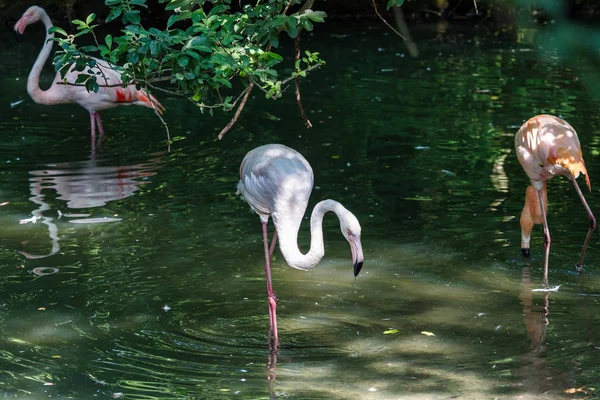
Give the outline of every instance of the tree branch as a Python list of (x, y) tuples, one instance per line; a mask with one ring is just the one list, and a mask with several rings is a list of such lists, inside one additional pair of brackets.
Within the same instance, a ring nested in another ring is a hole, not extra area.
[[(301, 116), (304, 121), (307, 128), (312, 128), (312, 124), (306, 115), (302, 104), (300, 92), (299, 76), (295, 76), (295, 88), (296, 100), (299, 110)], [(300, 60), (301, 51), (300, 48), (300, 35), (301, 31), (298, 31), (298, 34), (295, 40), (295, 51), (296, 49), (295, 59), (296, 61)]]
[(372, 4), (376, 14), (384, 23), (389, 28), (404, 40), (406, 40), (404, 36), (389, 24), (378, 11), (377, 5), (375, 0), (372, 0)]
[(164, 120), (154, 102), (150, 97), (150, 99), (151, 103), (156, 116), (159, 118), (164, 127), (166, 131), (167, 137), (168, 152), (170, 152), (171, 139), (170, 135), (170, 131), (168, 125)]
[[(168, 77), (154, 78), (149, 80), (145, 80), (141, 81), (137, 80), (131, 81), (127, 83), (107, 84), (98, 84), (99, 87), (105, 87), (109, 88), (114, 87), (126, 87), (130, 85), (134, 85), (138, 83), (142, 83), (147, 84), (171, 80), (173, 76), (166, 76)], [(58, 85), (75, 86), (86, 86), (85, 83), (76, 83), (70, 82), (58, 81), (56, 82)], [(159, 88), (157, 89), (165, 91)], [(175, 93), (174, 91), (170, 93)]]
[(255, 85), (252, 81), (246, 89), (246, 92), (244, 96), (241, 101), (239, 106), (230, 122), (225, 126), (219, 134), (217, 139), (221, 140), (224, 135), (231, 129), (236, 122), (248, 99), (252, 90)]
[[(324, 63), (318, 63), (313, 65), (309, 67), (304, 70), (303, 71), (307, 73), (314, 69), (321, 67), (321, 66), (326, 63), (322, 62)], [(283, 85), (292, 80), (296, 78), (295, 76), (291, 76), (282, 81), (281, 84)]]

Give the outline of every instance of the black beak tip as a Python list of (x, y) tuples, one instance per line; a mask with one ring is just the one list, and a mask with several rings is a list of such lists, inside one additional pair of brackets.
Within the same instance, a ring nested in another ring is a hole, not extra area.
[(356, 278), (360, 272), (363, 266), (363, 262), (362, 261), (354, 264), (354, 275)]
[(525, 258), (529, 258), (530, 254), (530, 249), (528, 248), (522, 248), (521, 250), (523, 255)]

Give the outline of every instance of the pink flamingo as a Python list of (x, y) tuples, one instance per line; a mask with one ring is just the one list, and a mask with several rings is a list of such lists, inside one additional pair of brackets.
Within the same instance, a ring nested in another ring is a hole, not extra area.
[[(363, 265), (364, 259), (361, 242), (361, 227), (356, 217), (338, 202), (333, 200), (324, 200), (315, 205), (310, 219), (311, 239), (310, 249), (307, 254), (302, 254), (298, 247), (297, 241), (298, 233), (308, 202), (312, 190), (314, 177), (311, 166), (301, 154), (286, 146), (278, 144), (269, 144), (252, 149), (244, 158), (240, 167), (240, 181), (238, 185), (238, 191), (259, 216), (262, 224), (269, 309), (270, 333), (274, 340), (274, 348), (278, 347), (278, 336), (276, 316), (276, 297), (272, 287), (271, 274), (271, 259), (276, 242), (279, 236), (280, 250), (288, 265), (299, 270), (312, 270), (324, 255), (324, 247), (322, 225), (324, 214), (329, 211), (334, 212), (338, 217), (342, 234), (350, 244), (354, 269), (354, 277), (358, 275)], [(267, 231), (268, 217), (272, 217), (276, 229), (269, 249)]]
[(596, 220), (575, 179), (582, 173), (586, 175), (586, 183), (591, 192), (590, 180), (585, 166), (577, 133), (572, 126), (565, 121), (557, 117), (549, 115), (539, 115), (530, 119), (522, 125), (515, 137), (515, 147), (518, 160), (531, 180), (532, 185), (527, 188), (525, 204), (521, 214), (520, 222), (522, 231), (521, 249), (524, 256), (529, 258), (530, 236), (534, 224), (543, 224), (545, 239), (545, 250), (544, 279), (547, 286), (548, 274), (548, 264), (550, 245), (550, 236), (547, 221), (547, 202), (546, 181), (556, 175), (564, 175), (570, 179), (589, 216), (590, 224), (577, 267), (578, 271), (582, 268), (587, 246), (592, 233), (596, 227)]
[[(82, 86), (57, 84), (63, 80), (58, 72), (49, 90), (44, 90), (39, 87), (39, 77), (44, 65), (52, 51), (54, 34), (47, 32), (53, 25), (45, 10), (37, 6), (31, 6), (16, 23), (14, 29), (18, 34), (23, 34), (27, 26), (40, 21), (44, 24), (46, 31), (45, 43), (36, 60), (30, 72), (27, 82), (27, 90), (32, 99), (39, 104), (50, 105), (72, 103), (76, 103), (87, 109), (90, 115), (92, 147), (95, 143), (96, 125), (101, 137), (104, 132), (99, 112), (108, 109), (123, 105), (135, 104), (154, 109), (160, 113), (164, 112), (164, 107), (150, 94), (142, 90), (138, 90), (134, 85), (102, 87), (102, 85), (114, 85), (122, 83), (120, 74), (115, 70), (113, 65), (102, 60), (95, 59), (97, 66), (91, 69), (92, 73), (97, 74), (98, 85), (101, 85), (97, 93), (88, 91)], [(65, 76), (66, 82), (75, 82), (79, 73), (71, 69)]]

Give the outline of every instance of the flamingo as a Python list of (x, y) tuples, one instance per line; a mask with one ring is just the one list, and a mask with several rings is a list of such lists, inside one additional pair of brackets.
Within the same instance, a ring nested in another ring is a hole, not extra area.
[[(314, 179), (312, 168), (305, 158), (298, 152), (282, 144), (268, 144), (256, 148), (247, 153), (240, 166), (240, 180), (237, 191), (259, 216), (262, 224), (265, 260), (265, 272), (267, 284), (270, 330), (275, 348), (279, 347), (276, 314), (276, 296), (273, 290), (271, 276), (271, 258), (278, 238), (281, 253), (289, 266), (304, 271), (313, 269), (324, 255), (322, 224), (324, 214), (329, 211), (334, 212), (338, 217), (342, 234), (350, 244), (354, 269), (354, 277), (358, 275), (363, 265), (364, 260), (361, 242), (361, 227), (356, 217), (338, 202), (333, 200), (323, 200), (314, 207), (310, 220), (311, 238), (310, 249), (307, 254), (302, 254), (297, 245), (298, 232), (306, 210)], [(269, 249), (267, 226), (269, 217), (272, 217), (276, 229)]]
[(534, 224), (543, 224), (545, 239), (544, 281), (547, 287), (549, 250), (551, 241), (547, 221), (547, 200), (546, 181), (556, 175), (564, 175), (570, 179), (589, 217), (590, 225), (576, 269), (581, 271), (589, 239), (596, 226), (596, 220), (582, 193), (576, 181), (580, 173), (585, 174), (586, 184), (591, 192), (590, 179), (586, 169), (579, 140), (576, 132), (572, 126), (562, 119), (551, 115), (539, 115), (530, 119), (523, 124), (515, 136), (515, 146), (517, 158), (531, 181), (531, 185), (526, 190), (525, 204), (521, 214), (520, 221), (522, 236), (521, 247), (524, 257), (530, 257), (530, 236)]
[[(101, 137), (104, 132), (99, 112), (108, 109), (123, 105), (135, 104), (154, 109), (162, 114), (164, 107), (150, 94), (142, 90), (136, 89), (135, 85), (103, 87), (102, 85), (122, 84), (121, 75), (115, 70), (115, 66), (105, 61), (94, 58), (97, 65), (88, 72), (96, 75), (100, 87), (97, 93), (87, 91), (84, 86), (65, 85), (57, 84), (64, 81), (58, 72), (49, 90), (44, 90), (39, 87), (40, 73), (52, 50), (54, 34), (47, 31), (53, 26), (51, 21), (44, 9), (38, 6), (31, 6), (16, 23), (14, 29), (18, 34), (23, 34), (27, 26), (40, 21), (44, 24), (46, 30), (45, 43), (36, 60), (29, 74), (27, 82), (27, 90), (32, 99), (39, 104), (50, 105), (72, 103), (77, 103), (88, 111), (90, 116), (92, 144), (95, 144), (96, 125)], [(71, 69), (66, 75), (64, 80), (68, 82), (75, 82), (79, 73)]]

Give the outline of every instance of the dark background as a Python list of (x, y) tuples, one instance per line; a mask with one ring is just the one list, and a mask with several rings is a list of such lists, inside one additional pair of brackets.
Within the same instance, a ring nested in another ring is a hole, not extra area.
[[(406, 0), (402, 8), (409, 23), (422, 21), (463, 19), (490, 20), (509, 25), (519, 19), (531, 20), (537, 22), (544, 22), (558, 16), (592, 22), (597, 20), (600, 10), (600, 0), (489, 0), (476, 0), (479, 13), (475, 13), (474, 0)], [(0, 22), (10, 28), (28, 6), (35, 4), (44, 7), (56, 24), (66, 26), (73, 18), (83, 19), (91, 13), (96, 13), (100, 22), (108, 15), (108, 10), (103, 1), (93, 0), (0, 0)], [(356, 18), (376, 18), (372, 2), (368, 0), (316, 0), (313, 9), (325, 11), (331, 19), (347, 20), (349, 24)], [(147, 23), (162, 24), (171, 13), (163, 11), (165, 3), (152, 0), (148, 2), (149, 9), (141, 14)], [(377, 0), (376, 3), (381, 14), (392, 19), (394, 14), (386, 9), (387, 0)], [(241, 2), (234, 1), (232, 7)]]

